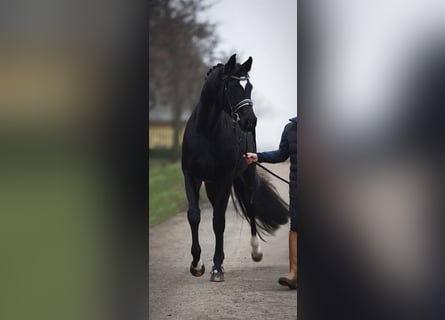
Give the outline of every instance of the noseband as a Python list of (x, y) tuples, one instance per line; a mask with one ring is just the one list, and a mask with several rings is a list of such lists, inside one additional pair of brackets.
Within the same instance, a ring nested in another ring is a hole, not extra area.
[[(227, 81), (224, 86), (224, 90), (230, 107), (231, 116), (233, 120), (234, 123), (238, 122), (240, 119), (238, 111), (244, 107), (253, 107), (253, 103), (251, 99), (244, 99), (239, 102), (234, 106), (233, 105), (232, 107), (230, 94), (227, 88)], [(233, 76), (229, 77), (238, 80), (244, 80), (248, 81), (249, 77), (247, 76), (239, 77)]]

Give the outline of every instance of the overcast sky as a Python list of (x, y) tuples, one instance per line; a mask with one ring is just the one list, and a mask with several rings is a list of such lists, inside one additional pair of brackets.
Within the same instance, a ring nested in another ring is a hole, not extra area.
[(282, 131), (289, 118), (297, 116), (297, 0), (291, 0), (222, 0), (218, 1), (209, 0), (210, 3), (216, 3), (208, 11), (207, 17), (211, 23), (217, 23), (217, 32), (221, 42), (217, 49), (226, 52), (237, 53), (237, 58), (243, 62), (250, 56), (254, 59), (250, 76), (253, 87), (252, 98), (258, 119), (257, 131), (257, 143), (259, 152), (278, 147)]
[(407, 94), (406, 82), (412, 75), (413, 69), (419, 61), (419, 53), (433, 45), (440, 38), (444, 39), (445, 1), (441, 0), (313, 0), (319, 4), (317, 13), (319, 29), (323, 35), (320, 53), (324, 69), (317, 82), (320, 87), (316, 89), (323, 101), (319, 104), (326, 109), (328, 123), (350, 137), (358, 132), (380, 130), (380, 126), (385, 123), (389, 126), (403, 114), (403, 106), (398, 104), (398, 100)]

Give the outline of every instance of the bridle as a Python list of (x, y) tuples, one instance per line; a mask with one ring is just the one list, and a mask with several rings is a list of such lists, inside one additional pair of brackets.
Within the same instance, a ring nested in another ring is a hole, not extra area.
[[(233, 122), (233, 127), (235, 130), (235, 125), (240, 119), (238, 111), (244, 107), (253, 107), (253, 103), (251, 99), (244, 99), (239, 102), (234, 106), (232, 106), (229, 92), (227, 88), (227, 81), (225, 81), (224, 86), (224, 90), (230, 107), (231, 115)], [(277, 178), (286, 183), (289, 184), (289, 181), (288, 181), (274, 173), (256, 161), (254, 164), (260, 167)], [(248, 75), (239, 77), (234, 76), (230, 76), (230, 78), (235, 79), (240, 81), (245, 80), (249, 83), (249, 77)], [(246, 140), (246, 146), (245, 150), (247, 150), (247, 137)], [(248, 155), (244, 154), (243, 156), (245, 157)], [(228, 78), (223, 78), (224, 81)], [(254, 140), (255, 142), (255, 137)]]
[[(253, 108), (253, 103), (251, 99), (247, 98), (240, 101), (235, 105), (233, 106), (231, 102), (231, 96), (229, 91), (227, 87), (228, 83), (227, 78), (235, 79), (241, 81), (246, 81), (250, 84), (248, 75), (239, 77), (232, 75), (223, 78), (224, 82), (224, 89), (230, 109), (230, 113), (232, 121), (233, 130), (236, 136), (236, 125), (240, 120), (239, 112), (242, 108), (247, 107)], [(245, 150), (247, 150), (248, 143), (247, 136), (248, 132), (245, 132)], [(254, 138), (255, 142), (255, 133), (253, 131)], [(241, 139), (238, 141), (240, 142), (243, 140)]]
[[(239, 102), (235, 105), (233, 106), (231, 102), (231, 96), (228, 89), (227, 88), (227, 81), (225, 81), (224, 86), (224, 91), (226, 95), (228, 103), (229, 103), (230, 111), (231, 116), (234, 123), (234, 124), (241, 120), (238, 112), (244, 107), (253, 107), (253, 103), (251, 99), (244, 99)], [(247, 75), (239, 77), (235, 76), (230, 76), (230, 78), (235, 79), (241, 81), (245, 80), (249, 83), (249, 76)]]

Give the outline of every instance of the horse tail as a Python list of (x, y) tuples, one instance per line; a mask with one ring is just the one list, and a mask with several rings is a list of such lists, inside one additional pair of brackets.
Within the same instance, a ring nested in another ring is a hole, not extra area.
[[(251, 217), (254, 216), (260, 238), (262, 233), (273, 235), (278, 228), (288, 222), (289, 210), (287, 203), (281, 198), (276, 189), (267, 179), (255, 173), (255, 182), (253, 187), (248, 185), (243, 177), (239, 177), (234, 180), (233, 185), (232, 200), (234, 204), (236, 212), (245, 218), (250, 225), (251, 222)], [(249, 188), (251, 188), (251, 195), (249, 198)], [(233, 194), (234, 194), (237, 201), (234, 201), (234, 197)]]

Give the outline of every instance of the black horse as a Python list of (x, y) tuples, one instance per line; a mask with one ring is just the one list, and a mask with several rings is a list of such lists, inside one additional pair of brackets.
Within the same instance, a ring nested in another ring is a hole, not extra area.
[(270, 234), (288, 221), (288, 207), (268, 182), (257, 174), (255, 166), (246, 164), (242, 156), (247, 152), (256, 152), (255, 129), (257, 119), (253, 111), (251, 96), (252, 87), (248, 76), (252, 63), (251, 56), (242, 64), (236, 63), (236, 58), (234, 53), (225, 65), (219, 64), (210, 69), (204, 83), (199, 101), (187, 123), (182, 144), (182, 166), (188, 203), (188, 219), (192, 234), (192, 243), (191, 252), (193, 259), (189, 271), (195, 276), (201, 276), (206, 269), (200, 259), (201, 251), (198, 235), (200, 219), (199, 197), (201, 184), (204, 181), (208, 198), (213, 208), (213, 228), (216, 240), (212, 271), (210, 280), (216, 282), (225, 281), (222, 265), (224, 259), (223, 238), (225, 227), (225, 213), (230, 195), (233, 188), (237, 203), (234, 202), (236, 209), (240, 208), (243, 215), (250, 224), (251, 232), (252, 257), (254, 261), (261, 261), (262, 255), (257, 236), (257, 228)]

